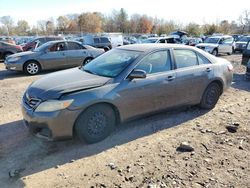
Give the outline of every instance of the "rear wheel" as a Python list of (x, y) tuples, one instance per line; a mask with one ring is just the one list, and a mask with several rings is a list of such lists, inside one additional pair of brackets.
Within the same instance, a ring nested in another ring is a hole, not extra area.
[(34, 75), (38, 74), (41, 70), (40, 64), (38, 62), (34, 61), (31, 61), (27, 62), (24, 66), (24, 72), (29, 75)]
[(200, 103), (200, 107), (206, 109), (210, 109), (214, 108), (214, 107), (219, 99), (221, 93), (221, 89), (219, 85), (216, 83), (213, 83), (209, 84), (209, 85), (204, 92)]
[(114, 111), (109, 105), (103, 104), (99, 104), (90, 107), (79, 116), (75, 124), (75, 128), (76, 134), (80, 140), (86, 141), (88, 143), (95, 143), (100, 141), (106, 138), (114, 130), (116, 119)]
[(217, 56), (218, 55), (218, 51), (219, 50), (215, 49), (212, 51), (212, 55)]

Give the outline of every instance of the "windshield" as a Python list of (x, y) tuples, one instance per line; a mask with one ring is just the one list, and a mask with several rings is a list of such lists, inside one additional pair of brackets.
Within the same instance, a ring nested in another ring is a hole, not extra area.
[(217, 44), (219, 42), (220, 38), (207, 38), (204, 42), (204, 43), (208, 43)]
[(51, 47), (51, 43), (49, 42), (47, 43), (46, 43), (33, 50), (35, 52), (40, 52), (46, 50), (50, 45)]
[(250, 37), (243, 37), (238, 41), (241, 42), (248, 42), (250, 39)]
[(123, 70), (137, 58), (142, 52), (126, 50), (116, 49), (114, 49), (107, 52), (93, 60), (89, 63), (82, 67), (82, 70), (87, 72), (101, 76), (108, 77), (115, 77), (120, 74)]
[(143, 43), (154, 43), (158, 40), (156, 39), (146, 39), (141, 42)]

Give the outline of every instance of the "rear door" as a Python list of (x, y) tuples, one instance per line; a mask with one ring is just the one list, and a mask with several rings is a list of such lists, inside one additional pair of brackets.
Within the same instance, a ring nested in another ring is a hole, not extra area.
[(67, 58), (67, 65), (68, 67), (79, 66), (83, 64), (84, 59), (88, 56), (88, 52), (86, 48), (79, 44), (75, 42), (67, 42), (67, 51), (66, 49), (65, 54)]
[(54, 44), (50, 47), (47, 50), (44, 54), (40, 56), (40, 62), (42, 63), (42, 67), (45, 69), (52, 69), (63, 68), (67, 66), (67, 60), (65, 52), (66, 48), (66, 43), (64, 42), (61, 42)]
[(175, 61), (176, 69), (176, 97), (177, 105), (194, 104), (199, 102), (201, 98), (202, 94), (204, 90), (207, 86), (209, 82), (210, 78), (212, 78), (214, 73), (213, 72), (213, 66), (203, 55), (199, 54), (192, 50), (186, 49), (174, 49), (173, 52)]

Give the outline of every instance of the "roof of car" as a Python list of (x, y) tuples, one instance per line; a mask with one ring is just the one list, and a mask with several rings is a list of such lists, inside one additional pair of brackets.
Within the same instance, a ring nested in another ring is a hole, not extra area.
[(232, 39), (232, 36), (228, 35), (219, 35), (215, 36), (208, 37), (210, 38), (220, 38), (231, 37)]
[(142, 44), (136, 44), (126, 45), (118, 47), (119, 49), (130, 50), (146, 52), (147, 51), (151, 51), (159, 49), (177, 48), (188, 49), (194, 49), (194, 47), (187, 46), (182, 44), (171, 44), (163, 43), (165, 44), (155, 43), (144, 43)]

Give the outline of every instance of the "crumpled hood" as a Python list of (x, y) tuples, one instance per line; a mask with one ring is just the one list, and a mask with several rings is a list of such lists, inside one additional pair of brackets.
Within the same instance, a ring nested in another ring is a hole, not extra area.
[(218, 44), (205, 43), (201, 43), (195, 46), (200, 47), (212, 47), (213, 48), (218, 47)]
[(72, 69), (64, 70), (49, 74), (32, 83), (29, 87), (26, 92), (30, 97), (34, 98), (38, 98), (42, 100), (55, 99), (59, 99), (62, 94), (85, 89), (97, 87), (101, 86), (108, 82), (111, 78), (104, 77), (88, 73), (83, 71), (78, 68), (74, 68)]

